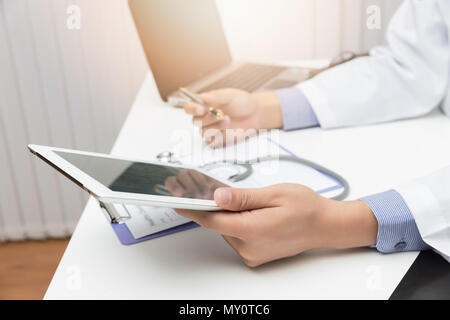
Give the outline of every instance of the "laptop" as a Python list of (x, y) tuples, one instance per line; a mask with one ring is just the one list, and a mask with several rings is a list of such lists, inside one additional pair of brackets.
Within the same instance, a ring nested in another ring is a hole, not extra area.
[(305, 69), (241, 61), (236, 61), (232, 59), (221, 22), (219, 13), (214, 0), (129, 0), (129, 6), (145, 53), (161, 97), (165, 101), (176, 106), (182, 106), (186, 101), (177, 94), (178, 87), (186, 87), (195, 92), (204, 92), (224, 88), (235, 88), (252, 92), (278, 89), (292, 86), (308, 78), (311, 70)]

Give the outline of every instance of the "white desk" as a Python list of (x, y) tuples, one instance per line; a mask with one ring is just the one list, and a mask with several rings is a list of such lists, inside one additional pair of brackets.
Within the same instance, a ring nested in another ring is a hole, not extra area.
[[(305, 253), (296, 257), (268, 264), (255, 269), (247, 268), (219, 235), (201, 228), (197, 228), (131, 246), (122, 246), (95, 202), (91, 200), (86, 207), (46, 294), (45, 299), (83, 298), (118, 299), (219, 299), (292, 299), (326, 298), (387, 299), (393, 291), (418, 254), (414, 252), (383, 255), (373, 249), (365, 248), (342, 251), (325, 250)], [(352, 189), (350, 199), (387, 189), (450, 163), (450, 120), (437, 113), (425, 118), (380, 125), (325, 131), (318, 128), (281, 134), (281, 143), (301, 156), (311, 159), (331, 168), (344, 175), (350, 182)], [(153, 159), (156, 154), (169, 148), (175, 142), (170, 140), (174, 131), (191, 128), (190, 120), (182, 111), (161, 104), (155, 93), (152, 77), (147, 77), (113, 149), (114, 154)]]

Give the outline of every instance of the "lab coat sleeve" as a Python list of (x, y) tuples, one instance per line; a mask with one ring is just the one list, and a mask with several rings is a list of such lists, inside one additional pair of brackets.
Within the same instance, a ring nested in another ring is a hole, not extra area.
[(287, 131), (291, 130), (307, 128), (317, 126), (319, 125), (317, 118), (309, 102), (300, 90), (295, 87), (277, 90), (275, 91), (280, 103), (283, 122), (283, 130)]
[(410, 209), (413, 215), (423, 241), (433, 248), (437, 252), (441, 254), (446, 260), (450, 262), (450, 165), (432, 174), (396, 188), (397, 192), (400, 193)]
[(448, 22), (441, 14), (442, 9), (448, 10), (449, 4), (444, 1), (434, 0), (405, 0), (392, 19), (387, 34), (388, 46), (373, 48), (369, 57), (359, 58), (324, 72), (312, 79), (299, 84), (298, 86), (310, 103), (322, 128), (330, 128), (383, 122), (423, 115), (438, 107), (445, 97), (449, 78), (450, 54), (448, 29)]

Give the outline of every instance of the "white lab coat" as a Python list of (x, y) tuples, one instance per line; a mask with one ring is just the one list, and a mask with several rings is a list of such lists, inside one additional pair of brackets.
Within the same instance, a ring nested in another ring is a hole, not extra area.
[[(331, 128), (390, 121), (424, 115), (439, 107), (450, 117), (450, 0), (405, 0), (392, 19), (387, 34), (388, 46), (373, 49), (369, 57), (360, 58), (327, 71), (312, 79), (298, 85), (309, 101), (322, 127)], [(423, 240), (446, 258), (450, 263), (450, 166), (430, 176), (415, 181), (396, 189), (403, 196), (414, 217)]]

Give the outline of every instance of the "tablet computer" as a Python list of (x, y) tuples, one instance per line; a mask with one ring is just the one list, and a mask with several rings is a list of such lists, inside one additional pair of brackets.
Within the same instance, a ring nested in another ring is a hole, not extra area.
[(230, 186), (220, 179), (198, 168), (154, 161), (132, 159), (96, 153), (36, 145), (28, 145), (29, 150), (89, 193), (101, 202), (106, 203), (127, 203), (139, 205), (185, 209), (211, 211), (220, 210), (213, 199), (215, 188)]

